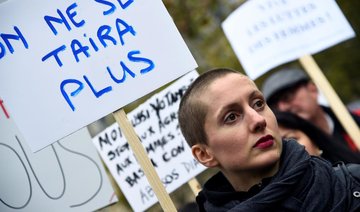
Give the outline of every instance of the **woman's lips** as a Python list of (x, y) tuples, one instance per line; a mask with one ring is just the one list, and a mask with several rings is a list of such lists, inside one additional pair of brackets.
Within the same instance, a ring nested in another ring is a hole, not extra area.
[(274, 142), (274, 140), (273, 136), (269, 135), (267, 135), (263, 137), (258, 140), (254, 146), (256, 148), (265, 149), (270, 147), (273, 146)]

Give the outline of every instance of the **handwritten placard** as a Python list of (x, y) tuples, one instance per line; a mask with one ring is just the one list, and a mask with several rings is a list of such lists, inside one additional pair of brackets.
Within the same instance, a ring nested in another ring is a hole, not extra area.
[(259, 0), (255, 1), (247, 1), (237, 9), (222, 23), (222, 27), (232, 47), (235, 52), (248, 76), (255, 79), (265, 73), (272, 68), (276, 66), (296, 59), (307, 54), (313, 54), (321, 51), (340, 42), (355, 36), (354, 32), (334, 0)]
[(11, 114), (6, 109), (6, 103), (0, 99), (0, 168), (1, 172), (0, 179), (0, 211), (51, 211), (55, 212), (72, 211), (94, 211), (117, 201), (116, 197), (95, 148), (91, 142), (91, 138), (86, 128), (82, 129), (68, 137), (47, 147), (36, 153), (32, 153), (15, 124), (11, 118)]
[[(144, 103), (129, 113), (127, 115), (146, 150), (148, 155), (154, 166), (164, 186), (169, 193), (185, 183), (198, 174), (206, 169), (205, 167), (198, 163), (194, 158), (189, 147), (181, 133), (179, 128), (177, 115), (178, 107), (181, 98), (188, 86), (198, 75), (196, 71), (193, 71), (173, 83), (165, 89), (153, 96)], [(128, 144), (117, 123), (115, 123), (94, 137), (93, 141), (103, 159), (132, 207), (134, 211), (143, 211), (158, 201), (144, 174), (137, 162)]]
[(32, 150), (36, 151), (69, 134), (101, 118), (144, 95), (196, 68), (196, 63), (179, 33), (161, 0), (98, 0), (64, 1), (27, 0), (21, 1), (14, 0), (5, 2), (0, 5), (0, 18), (7, 21), (0, 21), (0, 96), (6, 101), (13, 118)]

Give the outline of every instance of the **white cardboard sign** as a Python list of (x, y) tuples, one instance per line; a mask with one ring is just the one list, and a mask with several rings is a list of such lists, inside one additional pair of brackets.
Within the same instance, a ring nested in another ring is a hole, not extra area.
[(294, 60), (306, 54), (313, 54), (321, 51), (340, 42), (355, 36), (354, 32), (334, 0), (252, 0), (246, 2), (237, 9), (222, 23), (222, 27), (233, 49), (241, 63), (245, 71), (250, 78), (255, 79), (278, 65)]
[(47, 211), (58, 212), (68, 211), (70, 212), (95, 211), (117, 201), (116, 197), (95, 148), (91, 142), (91, 138), (86, 128), (82, 129), (77, 132), (58, 142), (54, 143), (38, 152), (32, 153), (28, 146), (21, 135), (3, 104), (0, 110), (0, 168), (1, 172), (0, 179), (0, 211), (5, 212)]
[(14, 0), (5, 2), (0, 5), (0, 29), (0, 97), (7, 103), (8, 109), (32, 150), (36, 151), (77, 130), (105, 116), (144, 95), (196, 68), (197, 65), (161, 0), (94, 0), (56, 1), (34, 0)]
[[(164, 186), (169, 193), (182, 185), (198, 174), (205, 170), (205, 167), (196, 161), (192, 155), (191, 150), (186, 142), (179, 129), (177, 116), (178, 106), (181, 98), (184, 92), (192, 81), (198, 76), (197, 72), (193, 71), (178, 80), (160, 92), (153, 96), (144, 103), (129, 113), (127, 115), (146, 150)], [(97, 148), (100, 154), (134, 211), (143, 211), (158, 201), (140, 166), (137, 162), (130, 147), (116, 122), (93, 138), (93, 142)]]

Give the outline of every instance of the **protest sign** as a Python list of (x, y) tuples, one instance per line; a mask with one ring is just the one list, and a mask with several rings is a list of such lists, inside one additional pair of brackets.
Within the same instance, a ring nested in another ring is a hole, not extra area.
[(25, 140), (33, 151), (37, 151), (57, 140), (101, 118), (146, 94), (196, 68), (196, 63), (179, 33), (161, 0), (126, 0), (112, 1), (108, 0), (82, 1), (55, 1), (30, 0), (18, 1), (6, 1), (0, 5), (0, 18), (7, 21), (0, 22), (0, 97), (7, 103), (8, 109), (23, 135)]
[(116, 197), (95, 148), (91, 142), (91, 138), (86, 128), (82, 129), (66, 138), (47, 147), (36, 153), (32, 153), (12, 119), (10, 114), (6, 111), (5, 102), (2, 102), (0, 112), (0, 168), (1, 172), (0, 181), (0, 211), (51, 211), (55, 212), (72, 211), (94, 211), (117, 201)]
[[(184, 76), (160, 92), (154, 95), (127, 115), (132, 124), (161, 180), (166, 189), (169, 193), (185, 183), (205, 169), (205, 167), (198, 163), (192, 156), (191, 150), (182, 135), (179, 128), (177, 116), (178, 105), (183, 94), (189, 85), (198, 75), (196, 71), (193, 71)], [(118, 124), (115, 123), (93, 137), (93, 142), (97, 148), (100, 154), (134, 211), (143, 211), (152, 205), (157, 201), (156, 197), (135, 158)]]
[(354, 36), (354, 32), (334, 0), (304, 0), (300, 1), (296, 0), (257, 0), (255, 1), (247, 1), (237, 9), (222, 23), (222, 27), (233, 49), (241, 63), (246, 73), (250, 78), (255, 79), (280, 64), (295, 60), (304, 55), (317, 53), (329, 47)]

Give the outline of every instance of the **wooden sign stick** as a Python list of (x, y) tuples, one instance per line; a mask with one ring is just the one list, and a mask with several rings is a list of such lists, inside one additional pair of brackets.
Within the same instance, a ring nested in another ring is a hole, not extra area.
[(124, 133), (126, 139), (135, 155), (136, 158), (144, 172), (154, 192), (158, 199), (160, 204), (164, 211), (175, 212), (177, 211), (170, 197), (162, 183), (146, 152), (137, 135), (135, 131), (127, 117), (125, 112), (122, 108), (112, 113), (115, 119)]
[(317, 64), (311, 55), (306, 55), (298, 59), (313, 81), (324, 94), (330, 105), (330, 106), (344, 128), (355, 143), (358, 149), (360, 150), (360, 132), (358, 127), (354, 120), (351, 116), (349, 112), (341, 101), (337, 94), (329, 83)]
[(189, 180), (188, 183), (188, 184), (195, 196), (199, 195), (198, 194), (201, 190), (202, 189), (200, 184), (197, 180), (196, 178), (193, 178)]

